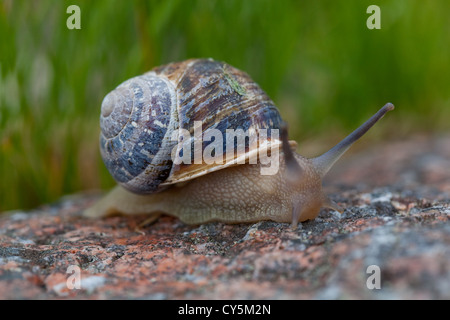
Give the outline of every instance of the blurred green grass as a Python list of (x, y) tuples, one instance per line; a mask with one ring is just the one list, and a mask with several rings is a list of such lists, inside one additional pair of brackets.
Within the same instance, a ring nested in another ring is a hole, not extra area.
[[(121, 82), (161, 64), (193, 57), (210, 57), (224, 61), (249, 73), (273, 99), (290, 125), (291, 138), (302, 141), (325, 135), (346, 134), (389, 100), (398, 107), (389, 117), (389, 124), (379, 125), (376, 131), (385, 138), (393, 136), (404, 137), (415, 132), (439, 132), (448, 129), (450, 117), (450, 47), (450, 2), (446, 0), (423, 1), (417, 0), (376, 1), (352, 0), (327, 1), (251, 0), (197, 0), (132, 1), (112, 0), (81, 1), (39, 0), (3, 0), (0, 7), (0, 211), (18, 208), (27, 208), (55, 200), (65, 194), (88, 189), (111, 187), (114, 183), (104, 167), (98, 153), (98, 120), (101, 101), (106, 94)], [(366, 28), (367, 6), (377, 4), (381, 9), (381, 30), (370, 30)], [(66, 8), (74, 3), (81, 8), (81, 30), (68, 30)]]

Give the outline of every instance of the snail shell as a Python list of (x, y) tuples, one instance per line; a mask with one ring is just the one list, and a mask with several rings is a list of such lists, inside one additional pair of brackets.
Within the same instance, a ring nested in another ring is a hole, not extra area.
[[(191, 164), (183, 163), (174, 165), (172, 159), (172, 151), (178, 144), (177, 138), (181, 129), (187, 130), (193, 137), (195, 121), (202, 121), (202, 129), (219, 129), (224, 135), (227, 129), (238, 129), (249, 130), (257, 134), (262, 129), (280, 129), (282, 122), (280, 115), (274, 104), (262, 89), (245, 73), (227, 64), (209, 59), (193, 59), (162, 66), (140, 76), (132, 78), (124, 82), (106, 96), (102, 103), (100, 121), (101, 130), (100, 139), (101, 155), (106, 166), (115, 180), (125, 188), (135, 193), (146, 194), (161, 191), (169, 185), (189, 180), (238, 163), (237, 159), (221, 164)], [(245, 148), (245, 157), (254, 152), (247, 141)], [(224, 140), (223, 153), (226, 154), (227, 145)], [(281, 142), (275, 138), (271, 140), (276, 144)], [(208, 144), (203, 141), (202, 152)], [(259, 145), (255, 148), (267, 147)]]

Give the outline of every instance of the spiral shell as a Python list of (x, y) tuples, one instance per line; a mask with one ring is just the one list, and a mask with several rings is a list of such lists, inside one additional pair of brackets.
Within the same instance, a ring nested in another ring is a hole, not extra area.
[[(179, 142), (172, 140), (173, 134), (183, 129), (194, 135), (194, 121), (202, 121), (202, 129), (219, 129), (224, 135), (227, 129), (239, 129), (257, 131), (261, 129), (279, 129), (282, 121), (278, 111), (274, 104), (261, 88), (245, 73), (224, 63), (206, 59), (194, 59), (158, 67), (143, 75), (127, 80), (106, 96), (102, 103), (100, 121), (101, 128), (100, 141), (101, 154), (106, 166), (116, 181), (129, 190), (136, 193), (151, 193), (159, 191), (168, 185), (192, 179), (204, 174), (236, 164), (234, 161), (222, 164), (185, 164), (173, 165), (172, 152)], [(246, 143), (246, 154), (253, 152)], [(228, 148), (224, 143), (223, 153)], [(207, 143), (202, 143), (202, 149), (206, 147)]]

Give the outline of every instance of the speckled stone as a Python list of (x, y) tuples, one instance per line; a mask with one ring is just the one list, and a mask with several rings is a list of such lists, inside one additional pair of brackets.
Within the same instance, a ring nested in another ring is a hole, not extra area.
[[(86, 219), (79, 213), (99, 198), (98, 193), (67, 196), (56, 203), (25, 212), (19, 211), (0, 215), (0, 299), (132, 299), (136, 298), (153, 299), (450, 299), (450, 182), (449, 161), (450, 137), (420, 137), (408, 141), (392, 143), (345, 159), (326, 181), (326, 190), (346, 211), (342, 214), (323, 209), (317, 219), (301, 224), (295, 231), (287, 224), (270, 222), (230, 225), (219, 223), (189, 226), (172, 217), (164, 216), (151, 225), (138, 227), (147, 217), (113, 217), (97, 220)], [(369, 289), (366, 284), (371, 274), (367, 268), (372, 265), (379, 266), (381, 289)], [(74, 274), (69, 267), (80, 270), (80, 289), (72, 288)]]

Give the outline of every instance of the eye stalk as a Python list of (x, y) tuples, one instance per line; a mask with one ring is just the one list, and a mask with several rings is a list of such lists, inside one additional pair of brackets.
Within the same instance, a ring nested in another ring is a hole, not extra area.
[(284, 156), (286, 167), (286, 179), (289, 183), (293, 183), (299, 180), (300, 176), (302, 175), (303, 169), (297, 161), (292, 150), (288, 140), (288, 128), (287, 123), (283, 122), (281, 125), (281, 134), (280, 134), (282, 142), (282, 148)]
[(391, 103), (387, 103), (376, 113), (368, 120), (364, 123), (335, 146), (327, 152), (320, 156), (312, 159), (314, 166), (323, 178), (338, 159), (349, 149), (351, 145), (364, 135), (369, 129), (389, 111), (394, 110), (394, 105)]

